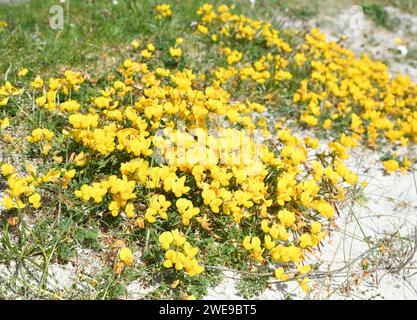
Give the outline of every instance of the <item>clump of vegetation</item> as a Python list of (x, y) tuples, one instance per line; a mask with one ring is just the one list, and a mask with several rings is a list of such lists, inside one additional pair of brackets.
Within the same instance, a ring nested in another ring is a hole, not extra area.
[(383, 4), (377, 3), (367, 3), (362, 6), (365, 14), (369, 17), (374, 21), (376, 25), (383, 27), (390, 30), (393, 30), (398, 21), (390, 16)]
[[(100, 294), (113, 298), (124, 294), (123, 282), (139, 269), (146, 270), (146, 278), (156, 279), (160, 285), (155, 297), (171, 296), (190, 299), (203, 296), (208, 286), (217, 282), (218, 269), (228, 268), (251, 273), (239, 285), (240, 292), (249, 297), (265, 288), (268, 275), (282, 281), (297, 280), (304, 291), (309, 291), (308, 275), (313, 269), (306, 261), (308, 256), (317, 251), (332, 228), (332, 220), (352, 188), (360, 188), (358, 178), (344, 163), (349, 149), (362, 143), (372, 148), (412, 146), (417, 138), (417, 114), (414, 108), (417, 101), (417, 86), (406, 76), (390, 77), (385, 65), (366, 56), (358, 58), (335, 42), (330, 42), (315, 28), (303, 36), (296, 31), (278, 29), (267, 21), (254, 19), (242, 14), (234, 6), (205, 4), (197, 8), (193, 18), (197, 23), (181, 22), (181, 33), (163, 32), (159, 37), (150, 32), (147, 38), (132, 37), (120, 57), (120, 61), (96, 78), (85, 71), (66, 69), (47, 76), (24, 66), (8, 69), (6, 81), (0, 88), (1, 139), (9, 151), (0, 168), (6, 187), (2, 202), (8, 217), (2, 217), (2, 232), (7, 234), (10, 227), (23, 242), (31, 232), (25, 221), (35, 214), (46, 215), (45, 225), (35, 233), (50, 243), (44, 228), (51, 226), (54, 243), (47, 257), (63, 263), (71, 259), (77, 245), (106, 253), (105, 260), (112, 273), (111, 281)], [(177, 21), (175, 7), (165, 4), (148, 8), (152, 18), (143, 28), (167, 30)], [(412, 163), (407, 157), (394, 153), (384, 161), (386, 173), (409, 170)], [(21, 153), (22, 163), (13, 162), (12, 146), (16, 142), (11, 130), (25, 118)], [(321, 143), (316, 136), (300, 136), (291, 132), (290, 125), (312, 129), (313, 133), (325, 136), (329, 142)]]

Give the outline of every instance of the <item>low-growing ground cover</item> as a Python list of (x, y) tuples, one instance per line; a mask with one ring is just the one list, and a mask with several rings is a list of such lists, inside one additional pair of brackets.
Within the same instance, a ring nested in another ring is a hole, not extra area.
[[(104, 15), (99, 15), (95, 3), (70, 3), (86, 13), (79, 18), (97, 22), (97, 26), (79, 21), (61, 33), (45, 28), (42, 37), (55, 37), (57, 46), (42, 49), (45, 65), (26, 59), (18, 41), (27, 41), (34, 51), (39, 42), (27, 33), (19, 33), (15, 19), (5, 20), (0, 35), (17, 58), (12, 64), (2, 63), (6, 76), (0, 90), (2, 165), (2, 237), (0, 257), (3, 263), (15, 266), (17, 271), (11, 282), (25, 282), (18, 274), (35, 267), (42, 272), (14, 295), (69, 297), (77, 293), (59, 294), (48, 288), (49, 265), (53, 262), (65, 264), (72, 260), (80, 247), (99, 253), (103, 259), (100, 274), (88, 277), (88, 288), (75, 288), (79, 297), (116, 298), (123, 295), (127, 283), (138, 279), (146, 286), (157, 287), (148, 297), (201, 298), (209, 287), (219, 282), (220, 270), (236, 270), (249, 277), (240, 286), (247, 297), (265, 288), (272, 276), (282, 282), (296, 280), (304, 291), (309, 291), (309, 274), (315, 271), (310, 259), (321, 250), (323, 238), (330, 237), (334, 228), (333, 219), (346, 204), (361, 193), (366, 184), (344, 164), (350, 149), (360, 145), (386, 152), (378, 165), (388, 173), (410, 171), (415, 160), (411, 155), (417, 134), (416, 119), (417, 85), (406, 75), (391, 76), (385, 65), (366, 56), (358, 57), (342, 46), (345, 38), (329, 42), (318, 29), (303, 32), (281, 28), (268, 20), (268, 2), (263, 3), (258, 13), (263, 19), (249, 17), (243, 4), (234, 5), (179, 2), (171, 5), (128, 1), (123, 4), (103, 4)], [(64, 49), (81, 34), (86, 35), (78, 55)], [(110, 23), (128, 10), (132, 12), (116, 28)], [(99, 39), (91, 50), (88, 30)], [(309, 134), (294, 134), (291, 128), (309, 129)], [(43, 9), (50, 2), (38, 2)], [(67, 64), (86, 67), (67, 68)]]

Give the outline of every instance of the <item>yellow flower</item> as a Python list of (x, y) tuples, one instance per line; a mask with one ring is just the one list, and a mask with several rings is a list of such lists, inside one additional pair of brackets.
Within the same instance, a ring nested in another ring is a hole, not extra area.
[(209, 33), (208, 32), (208, 28), (205, 26), (200, 24), (197, 26), (197, 30), (202, 33), (205, 34)]
[(244, 248), (247, 250), (251, 250), (252, 249), (251, 238), (250, 236), (246, 236), (244, 239), (243, 243), (242, 243)]
[(179, 247), (183, 246), (186, 241), (186, 238), (176, 229), (177, 230), (172, 230), (171, 232), (174, 239), (174, 244)]
[[(106, 74), (104, 83), (93, 78), (81, 87), (84, 79), (82, 73), (66, 70), (62, 75), (44, 79), (38, 76), (32, 81), (21, 78), (22, 89), (6, 81), (0, 88), (0, 107), (15, 101), (12, 96), (21, 95), (29, 82), (36, 104), (49, 120), (58, 117), (59, 128), (53, 132), (42, 128), (33, 129), (27, 141), (40, 144), (30, 149), (45, 154), (42, 158), (56, 167), (46, 174), (30, 170), (17, 174), (13, 167), (1, 167), (7, 183), (2, 205), (8, 209), (41, 206), (42, 183), (56, 184), (63, 189), (68, 188), (78, 168), (80, 181), (91, 179), (74, 192), (77, 198), (79, 205), (91, 208), (106, 208), (113, 217), (123, 214), (136, 220), (128, 222), (128, 230), (134, 225), (153, 230), (173, 227), (181, 219), (188, 234), (197, 232), (200, 238), (211, 237), (221, 245), (235, 243), (237, 239), (217, 238), (215, 227), (219, 221), (227, 234), (234, 225), (245, 235), (238, 237), (250, 257), (266, 265), (277, 263), (275, 276), (282, 280), (308, 273), (312, 267), (305, 265), (306, 254), (313, 253), (326, 234), (322, 228), (335, 212), (334, 202), (344, 200), (347, 184), (355, 185), (359, 178), (343, 164), (349, 149), (363, 143), (373, 147), (386, 142), (394, 146), (410, 146), (417, 138), (417, 115), (413, 110), (416, 100), (415, 85), (408, 77), (400, 76), (391, 77), (384, 65), (365, 56), (358, 58), (335, 42), (327, 42), (323, 34), (314, 29), (299, 39), (300, 44), (292, 48), (280, 35), (292, 36), (293, 31), (275, 29), (270, 23), (233, 13), (228, 6), (206, 4), (197, 9), (198, 19), (194, 36), (207, 38), (218, 54), (224, 56), (225, 65), (214, 64), (212, 70), (166, 69), (154, 44), (135, 40), (131, 42), (137, 61), (132, 58), (125, 59), (117, 71)], [(191, 245), (184, 234), (177, 229), (160, 233), (158, 245), (166, 252), (160, 263), (174, 275), (179, 270), (193, 277), (203, 272), (205, 268), (196, 259), (199, 249)], [(269, 128), (270, 120), (262, 114), (281, 91), (296, 85), (291, 95), (294, 123), (328, 132), (332, 136), (336, 127), (342, 134), (325, 145), (312, 137), (300, 138), (284, 127), (286, 118), (278, 119), (273, 130)], [(386, 172), (410, 170), (412, 162), (405, 158), (384, 163)], [(178, 37), (166, 53), (179, 60), (185, 54), (184, 39)], [(265, 92), (263, 96), (249, 95), (236, 99), (236, 91), (242, 84), (249, 89), (261, 86)], [(133, 262), (133, 255), (129, 248), (122, 248), (118, 253), (117, 269)], [(154, 9), (157, 19), (172, 16), (171, 6), (161, 3)], [(249, 43), (262, 43), (255, 57), (244, 48)], [(63, 145), (69, 147), (67, 157), (63, 151), (51, 152)], [(148, 205), (140, 213), (136, 207), (141, 201)], [(299, 284), (308, 291), (307, 278), (302, 278)], [(212, 135), (208, 128), (218, 131)], [(23, 67), (19, 76), (27, 72)], [(269, 143), (276, 136), (276, 144)]]
[(73, 127), (75, 129), (79, 129), (83, 128), (86, 129), (90, 128), (94, 128), (98, 126), (98, 115), (96, 114), (89, 114), (85, 115), (77, 113), (71, 115), (68, 119), (70, 123)]
[(156, 16), (157, 19), (161, 19), (164, 17), (168, 17), (172, 15), (172, 11), (170, 5), (168, 4), (161, 4), (156, 6), (156, 11), (160, 14)]
[(16, 173), (16, 171), (14, 167), (12, 165), (8, 164), (3, 164), (1, 167), (2, 175), (6, 177), (11, 175), (15, 173)]
[(34, 143), (45, 140), (46, 141), (51, 141), (53, 138), (54, 137), (54, 133), (51, 131), (47, 129), (39, 128), (33, 130), (31, 136), (28, 136), (27, 139), (28, 142)]
[(163, 232), (159, 237), (159, 241), (161, 245), (161, 247), (165, 250), (167, 250), (172, 242), (173, 242), (174, 238), (171, 232)]
[(8, 117), (3, 118), (5, 119), (0, 119), (0, 129), (4, 129), (10, 125), (10, 121)]
[(334, 207), (333, 207), (328, 203), (324, 200), (320, 200), (317, 204), (315, 208), (319, 213), (325, 217), (330, 218), (334, 215)]
[(311, 235), (308, 233), (303, 233), (299, 238), (299, 244), (301, 248), (305, 248), (311, 246), (312, 246), (312, 244)]
[[(191, 277), (201, 273), (204, 271), (204, 267), (200, 266), (198, 262), (194, 257), (198, 254), (198, 248), (192, 246), (186, 241), (185, 237), (180, 234), (178, 230), (174, 230), (170, 232), (165, 232), (160, 235), (159, 239), (160, 243), (164, 250), (166, 250), (165, 255), (165, 259), (162, 265), (166, 268), (170, 268), (174, 267), (178, 271), (184, 269), (187, 274)], [(177, 246), (176, 250), (169, 249), (171, 243)]]
[(166, 268), (171, 268), (173, 265), (172, 261), (170, 259), (166, 259), (165, 261), (164, 259), (163, 266)]
[(404, 43), (403, 39), (399, 38), (401, 37), (397, 37), (394, 39), (394, 43), (397, 45), (402, 45)]
[(9, 100), (9, 97), (4, 97), (6, 98), (0, 98), (0, 106), (6, 106)]
[(41, 196), (37, 193), (35, 193), (29, 197), (28, 200), (34, 208), (39, 208), (41, 204), (40, 202), (41, 198)]
[(69, 100), (62, 103), (61, 103), (59, 107), (61, 111), (65, 112), (66, 111), (78, 111), (76, 110), (80, 109), (80, 104), (75, 100)]
[(133, 48), (137, 49), (140, 45), (139, 41), (135, 39), (133, 40), (132, 40), (131, 44)]
[(63, 189), (66, 189), (74, 176), (75, 176), (76, 172), (76, 170), (74, 169), (69, 170), (63, 169), (61, 169), (62, 174), (63, 172), (62, 181), (61, 180)]
[(129, 218), (133, 218), (135, 215), (134, 210), (134, 206), (133, 204), (129, 202), (125, 207), (125, 212), (127, 217)]
[(322, 226), (320, 222), (316, 221), (313, 221), (311, 224), (311, 225), (310, 229), (312, 234), (315, 234), (321, 231)]
[[(48, 143), (46, 143), (42, 148), (42, 153), (43, 155), (47, 155), (50, 151), (52, 148), (52, 144)], [(57, 161), (58, 159), (55, 157), (53, 157), (53, 160), (58, 163), (61, 163), (63, 158), (59, 159), (61, 161)]]
[(8, 197), (4, 197), (2, 200), (2, 204), (6, 210), (8, 210), (12, 209), (14, 205), (13, 206), (13, 202), (12, 198)]
[(271, 250), (275, 245), (275, 242), (273, 242), (271, 236), (269, 235), (265, 235), (264, 240), (264, 246), (267, 250)]
[(275, 270), (275, 277), (282, 281), (285, 281), (289, 279), (289, 275), (285, 273), (284, 269), (281, 267), (280, 267)]
[(167, 209), (170, 207), (171, 203), (170, 201), (167, 201), (164, 195), (153, 195), (150, 200), (149, 203), (149, 207), (146, 211), (145, 214), (145, 218), (149, 223), (153, 223), (156, 222), (155, 215), (158, 214), (162, 219), (167, 220), (168, 218), (167, 213)]
[(242, 53), (235, 50), (232, 50), (227, 56), (227, 60), (228, 64), (232, 64), (238, 62), (242, 59), (243, 55)]
[(36, 78), (30, 83), (33, 88), (36, 89), (41, 89), (43, 87), (44, 83), (44, 81), (39, 77), (41, 76), (36, 76)]
[(311, 266), (309, 265), (303, 265), (305, 266), (298, 265), (297, 268), (298, 272), (303, 275), (309, 273), (311, 270)]
[(170, 47), (169, 50), (170, 55), (173, 57), (181, 57), (182, 55), (182, 50), (183, 49), (179, 48)]
[(385, 169), (387, 173), (388, 174), (389, 174), (398, 170), (399, 168), (399, 164), (396, 160), (392, 159), (388, 160), (383, 162)]
[(87, 164), (88, 156), (82, 151), (77, 155), (75, 156), (73, 162), (74, 162), (76, 166), (82, 167), (86, 165)]
[[(263, 261), (264, 259), (262, 255), (264, 249), (262, 249), (261, 245), (261, 241), (259, 237), (255, 237), (251, 238), (250, 236), (246, 236), (242, 244), (244, 248), (251, 251), (254, 258), (259, 261)], [(271, 247), (272, 249), (272, 244)]]
[(302, 115), (300, 121), (310, 126), (316, 126), (318, 124), (318, 120), (315, 116), (307, 114), (303, 114), (305, 115)]
[(178, 211), (182, 217), (182, 221), (184, 225), (188, 225), (192, 217), (196, 216), (200, 211), (199, 207), (198, 209), (193, 207), (193, 203), (191, 201), (184, 198), (181, 198), (176, 201), (176, 204)]
[(204, 204), (207, 205), (209, 205), (211, 209), (214, 213), (219, 213), (220, 210), (219, 207), (222, 203), (224, 201), (216, 195), (215, 191), (211, 189), (205, 188), (202, 192), (202, 196), (204, 200)]
[(23, 67), (21, 67), (18, 72), (18, 77), (23, 77), (28, 73), (28, 69)]
[(289, 211), (285, 209), (278, 211), (278, 217), (283, 225), (288, 227), (293, 225), (296, 219), (294, 213)]
[(119, 250), (119, 254), (118, 255), (120, 260), (123, 262), (128, 265), (132, 265), (133, 263), (133, 254), (131, 250), (127, 247), (123, 247)]
[(141, 56), (147, 59), (152, 57), (152, 52), (146, 49), (145, 49), (141, 51)]
[(46, 104), (47, 100), (48, 99), (44, 96), (41, 96), (35, 99), (35, 103), (40, 107), (42, 107)]
[(302, 290), (306, 292), (310, 291), (310, 289), (308, 285), (309, 281), (309, 277), (308, 279), (307, 277), (302, 279), (297, 279), (297, 281), (302, 289)]
[(331, 127), (332, 123), (333, 122), (329, 119), (326, 119), (323, 123), (323, 128), (325, 129), (329, 129)]
[(164, 189), (166, 192), (171, 191), (175, 194), (176, 197), (181, 197), (182, 195), (187, 193), (190, 189), (190, 187), (186, 186), (185, 187), (186, 176), (179, 178), (174, 174), (172, 174), (165, 178), (164, 183)]
[(148, 49), (151, 53), (152, 52), (156, 50), (155, 46), (151, 43), (150, 43), (148, 44), (147, 45), (147, 51)]
[(297, 53), (294, 57), (294, 61), (296, 62), (297, 66), (301, 66), (304, 65), (307, 60), (307, 59), (303, 53)]

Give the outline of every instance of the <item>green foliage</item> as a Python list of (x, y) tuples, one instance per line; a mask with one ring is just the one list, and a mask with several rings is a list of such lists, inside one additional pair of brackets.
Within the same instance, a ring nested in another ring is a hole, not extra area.
[(255, 298), (260, 294), (267, 289), (268, 283), (268, 277), (250, 276), (243, 276), (239, 281), (236, 286), (236, 288), (241, 295), (245, 298), (248, 299)]
[(98, 239), (98, 229), (96, 228), (89, 228), (79, 227), (76, 229), (75, 236), (75, 240), (77, 241), (84, 247), (90, 248), (94, 250), (99, 250), (101, 249), (101, 245)]
[(393, 18), (390, 17), (383, 4), (377, 3), (372, 3), (368, 4), (364, 4), (363, 7), (364, 13), (371, 19), (372, 19), (377, 26), (380, 26), (390, 30), (394, 29), (397, 22), (397, 20)]

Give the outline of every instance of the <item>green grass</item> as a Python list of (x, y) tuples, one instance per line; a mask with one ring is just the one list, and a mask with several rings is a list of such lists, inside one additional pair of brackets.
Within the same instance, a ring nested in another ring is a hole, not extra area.
[[(34, 71), (50, 74), (63, 68), (83, 66), (84, 70), (97, 72), (109, 65), (116, 58), (121, 55), (130, 41), (136, 38), (140, 40), (146, 39), (161, 42), (180, 36), (188, 26), (189, 22), (196, 19), (196, 9), (206, 1), (185, 0), (181, 1), (129, 0), (119, 1), (117, 5), (113, 5), (111, 1), (67, 1), (64, 5), (64, 30), (52, 30), (49, 25), (49, 19), (53, 16), (49, 12), (50, 7), (57, 3), (52, 0), (37, 0), (17, 5), (7, 4), (0, 4), (0, 19), (8, 22), (7, 30), (0, 33), (0, 40), (2, 44), (0, 51), (0, 56), (13, 58), (0, 60), (0, 75), (4, 74), (12, 62), (12, 67), (18, 67), (22, 65)], [(271, 0), (263, 0), (258, 2), (255, 11), (251, 10), (249, 0), (237, 1), (237, 7), (250, 16), (260, 16), (267, 18), (275, 13), (269, 9), (275, 7), (279, 1)], [(174, 13), (168, 24), (154, 19), (152, 12), (155, 5), (160, 3), (168, 3), (174, 6)], [(219, 3), (233, 4), (233, 1), (217, 1), (209, 1), (214, 4)]]
[[(134, 38), (143, 39), (144, 37), (160, 41), (182, 33), (187, 24), (182, 23), (192, 21), (196, 16), (195, 12), (197, 7), (206, 1), (187, 0), (181, 1), (164, 1), (175, 6), (175, 11), (169, 24), (157, 22), (150, 13), (153, 7), (161, 1), (148, 0), (140, 1), (131, 0), (119, 1), (117, 5), (113, 5), (111, 1), (68, 1), (63, 5), (64, 11), (64, 30), (52, 30), (49, 25), (49, 20), (52, 16), (48, 9), (57, 2), (52, 0), (39, 0), (17, 4), (0, 4), (0, 19), (8, 22), (7, 30), (0, 32), (0, 56), (13, 58), (0, 60), (0, 75), (4, 75), (12, 62), (12, 68), (23, 65), (37, 72), (52, 73), (63, 68), (74, 67), (82, 67), (89, 71), (96, 71), (109, 65), (113, 59), (122, 54), (127, 44)], [(322, 11), (334, 6), (345, 6), (332, 1), (320, 2), (316, 0), (306, 2), (301, 0), (292, 1), (258, 0), (252, 11), (249, 0), (241, 0), (236, 2), (241, 11), (250, 16), (260, 16), (264, 18), (274, 17), (278, 14), (304, 19), (312, 18)], [(380, 2), (374, 3), (367, 1), (361, 1), (365, 8), (365, 12), (383, 26), (393, 26), (389, 19)], [(407, 11), (417, 10), (417, 2), (409, 0), (384, 1), (384, 4), (395, 5)], [(222, 1), (209, 1), (215, 4)], [(231, 1), (223, 1), (228, 4), (234, 3)]]
[(183, 13), (174, 15), (169, 25), (159, 23), (149, 14), (157, 1), (119, 1), (118, 5), (113, 5), (111, 1), (68, 1), (64, 6), (64, 13), (65, 21), (63, 30), (52, 30), (49, 25), (49, 19), (53, 16), (49, 12), (49, 8), (57, 1), (39, 0), (17, 5), (0, 4), (0, 18), (9, 22), (8, 30), (0, 35), (2, 41), (5, 45), (0, 49), (0, 56), (5, 57), (14, 57), (10, 59), (3, 59), (0, 63), (0, 73), (4, 73), (12, 61), (15, 66), (24, 65), (32, 70), (45, 72), (52, 72), (64, 67), (85, 66), (92, 69), (104, 66), (97, 66), (98, 61), (105, 65), (107, 60), (118, 56), (123, 49), (134, 38), (154, 37), (158, 40), (170, 34), (177, 34), (182, 27), (181, 21), (188, 19), (195, 13), (198, 3), (194, 1), (179, 1), (175, 6)]
[(411, 13), (413, 14), (417, 13), (417, 2), (414, 0), (379, 0), (378, 3), (380, 3), (384, 5), (387, 5), (392, 6), (398, 8), (403, 11), (407, 13)]
[(383, 27), (389, 30), (394, 30), (396, 25), (398, 25), (398, 19), (390, 17), (389, 13), (388, 13), (383, 4), (378, 3), (364, 3), (363, 6), (364, 13), (378, 26)]

